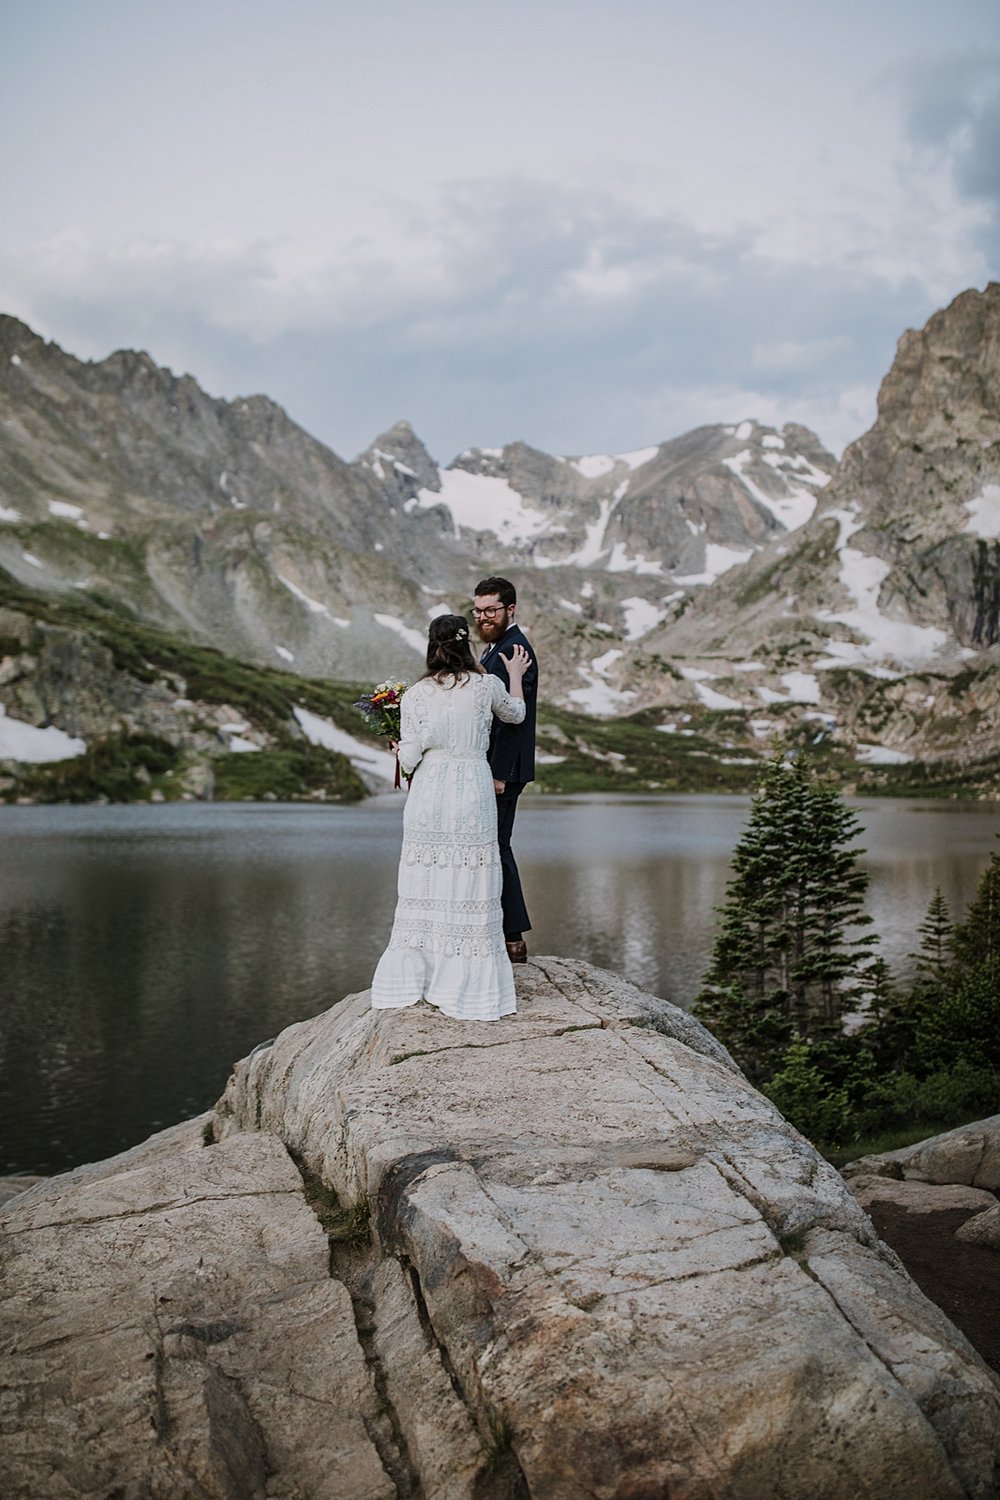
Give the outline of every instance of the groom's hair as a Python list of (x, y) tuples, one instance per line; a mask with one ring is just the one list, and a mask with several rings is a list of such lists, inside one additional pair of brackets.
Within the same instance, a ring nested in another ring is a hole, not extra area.
[(425, 676), (433, 677), (442, 684), (446, 676), (450, 676), (456, 681), (465, 674), (479, 671), (471, 650), (469, 623), (464, 616), (447, 614), (434, 618), (429, 627)]
[(514, 585), (507, 578), (492, 576), (481, 581), (476, 585), (474, 593), (475, 597), (483, 597), (496, 594), (504, 607), (508, 608), (516, 604), (517, 597)]

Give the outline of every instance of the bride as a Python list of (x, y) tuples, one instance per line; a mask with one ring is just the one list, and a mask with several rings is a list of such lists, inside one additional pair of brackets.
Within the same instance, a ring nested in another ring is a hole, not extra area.
[(530, 660), (523, 647), (514, 644), (507, 665), (510, 693), (497, 676), (484, 673), (471, 655), (468, 622), (460, 615), (443, 615), (430, 623), (426, 674), (404, 693), (401, 705), (400, 765), (413, 777), (404, 813), (404, 828), (398, 878), (398, 900), (389, 944), (379, 961), (372, 984), (373, 1009), (399, 1009), (425, 999), (455, 1019), (495, 1021), (516, 1011), (513, 975), (502, 931), (501, 897), (502, 875), (497, 837), (496, 797), (487, 752), (493, 715), (508, 723), (520, 723), (525, 713), (521, 682)]

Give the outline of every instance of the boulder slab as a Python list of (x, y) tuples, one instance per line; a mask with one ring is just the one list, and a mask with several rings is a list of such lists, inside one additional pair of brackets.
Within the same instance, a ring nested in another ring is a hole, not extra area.
[(881, 1175), (938, 1184), (964, 1185), (992, 1192), (1000, 1191), (1000, 1113), (959, 1127), (895, 1151), (858, 1159), (843, 1169), (846, 1177)]
[(158, 1495), (369, 1497), (421, 1495), (449, 1500), (635, 1500), (681, 1494), (688, 1500), (847, 1500), (912, 1496), (913, 1474), (934, 1497), (992, 1497), (1000, 1464), (1000, 1386), (960, 1333), (916, 1288), (837, 1174), (751, 1086), (718, 1043), (684, 1012), (584, 963), (542, 958), (517, 970), (519, 1014), (494, 1025), (453, 1022), (426, 1006), (374, 1014), (364, 993), (288, 1030), (238, 1064), (211, 1119), (100, 1171), (50, 1180), (13, 1199), (0, 1223), (5, 1269), (0, 1490), (5, 1496)]
[(1000, 1387), (960, 1333), (915, 1287), (836, 1173), (746, 1080), (719, 1045), (685, 1013), (585, 964), (542, 958), (518, 972), (519, 1016), (490, 1027), (450, 1021), (426, 1007), (372, 1014), (365, 993), (290, 1031), (237, 1067), (219, 1109), (219, 1131), (259, 1126), (275, 1133), (345, 1200), (370, 1203), (378, 1254), (403, 1266), (419, 1288), (430, 1332), (481, 1432), (486, 1418), (502, 1429), (528, 1494), (551, 1497), (683, 1494), (687, 1497), (909, 1496), (915, 1463), (935, 1496), (992, 1495), (1000, 1452)]

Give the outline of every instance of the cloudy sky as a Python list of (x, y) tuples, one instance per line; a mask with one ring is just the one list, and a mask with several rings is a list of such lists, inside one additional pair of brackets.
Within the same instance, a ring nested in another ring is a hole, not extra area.
[(964, 289), (1000, 277), (1000, 6), (989, 0), (439, 0), (0, 0), (0, 305), (76, 354), (99, 359), (118, 346), (142, 347), (220, 396), (265, 392), (346, 458), (405, 416), (441, 462), (466, 447), (521, 439), (561, 454), (632, 450), (712, 420), (806, 421), (837, 451), (871, 423), (876, 390), (900, 335)]

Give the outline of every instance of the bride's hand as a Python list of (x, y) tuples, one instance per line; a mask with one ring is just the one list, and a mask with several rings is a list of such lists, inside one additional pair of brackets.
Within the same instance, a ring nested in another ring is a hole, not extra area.
[(511, 648), (511, 652), (509, 657), (500, 652), (501, 659), (505, 664), (509, 677), (514, 677), (518, 680), (522, 679), (530, 664), (531, 660), (525, 648), (518, 644), (514, 644)]

